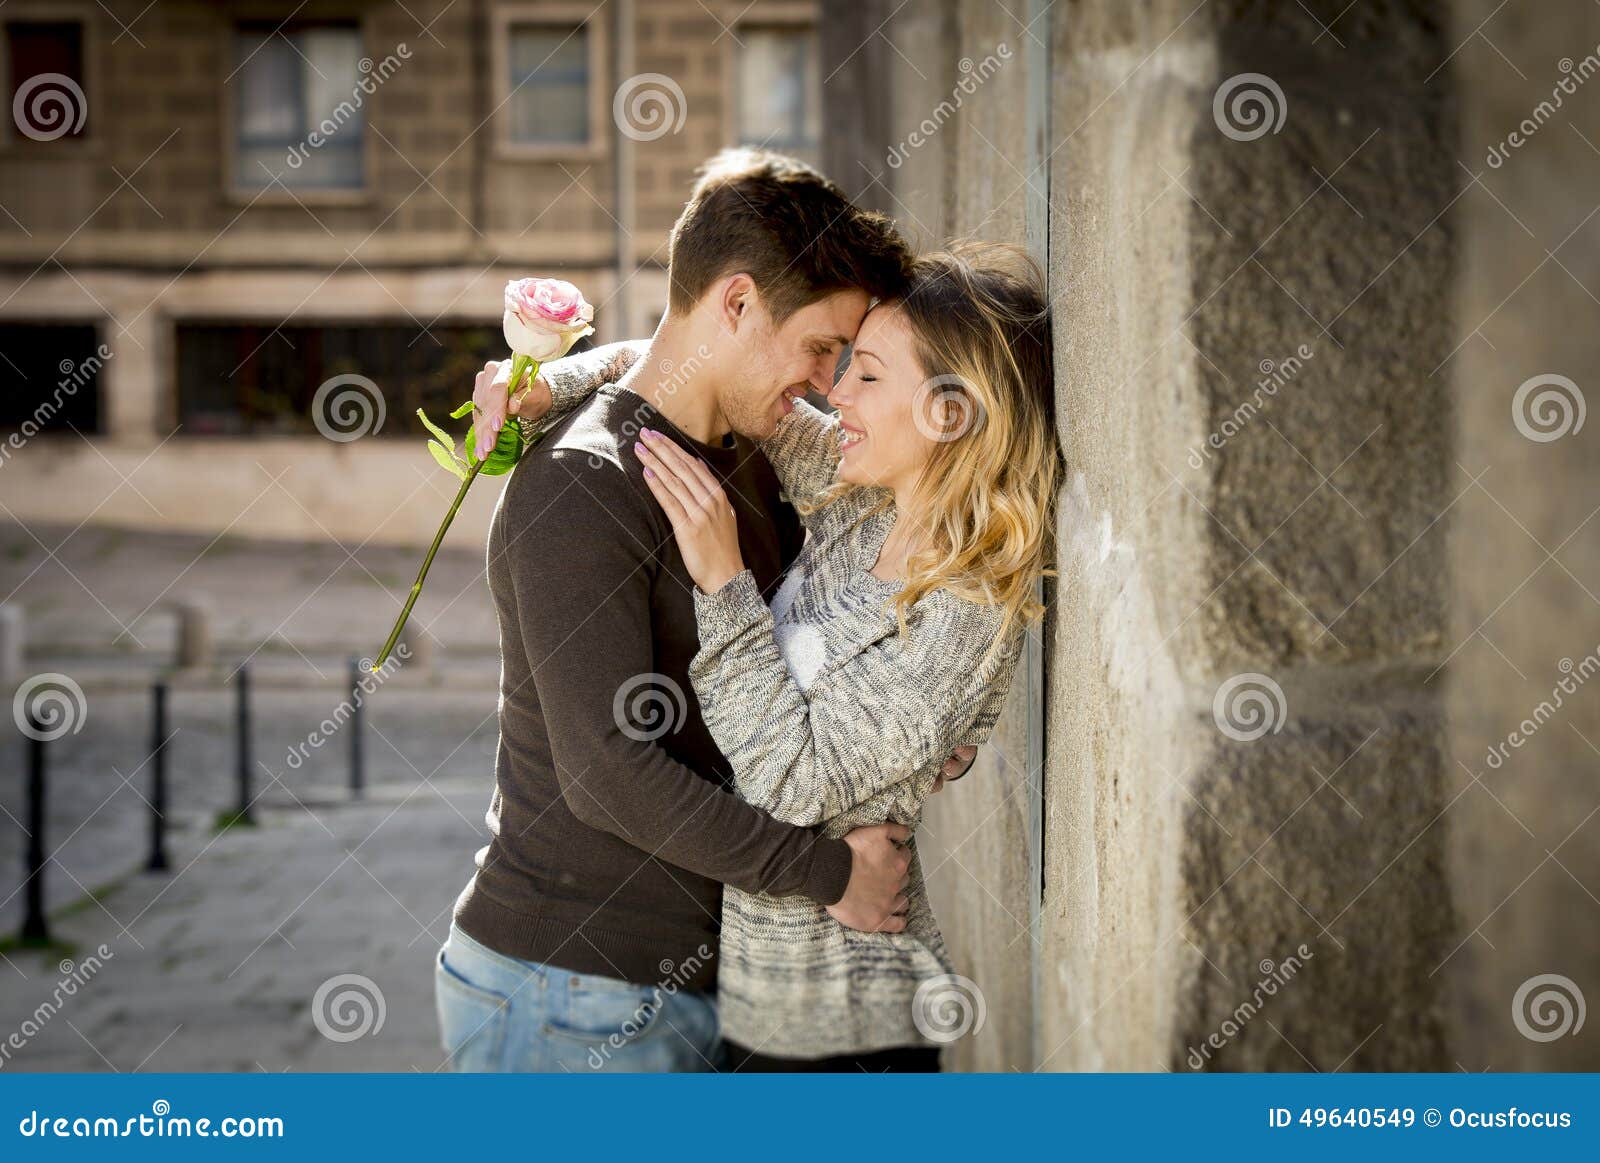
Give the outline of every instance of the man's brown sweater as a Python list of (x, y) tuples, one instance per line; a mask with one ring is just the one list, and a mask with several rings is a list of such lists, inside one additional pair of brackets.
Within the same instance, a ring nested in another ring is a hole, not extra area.
[(798, 552), (803, 534), (764, 455), (746, 439), (718, 448), (691, 441), (635, 393), (608, 385), (556, 427), (510, 475), (493, 520), (488, 546), (488, 577), (498, 616), (502, 665), (496, 786), (487, 818), (492, 841), (477, 854), (477, 872), (457, 902), (454, 921), (474, 940), (510, 956), (637, 982), (707, 988), (714, 984), (722, 885), (833, 904), (844, 895), (852, 865), (848, 845), (778, 821), (734, 797), (729, 766), (705, 728), (687, 670), (698, 648), (693, 588), (665, 515), (648, 491), (632, 445), (642, 424), (666, 433), (714, 468), (738, 512), (743, 559), (768, 597)]

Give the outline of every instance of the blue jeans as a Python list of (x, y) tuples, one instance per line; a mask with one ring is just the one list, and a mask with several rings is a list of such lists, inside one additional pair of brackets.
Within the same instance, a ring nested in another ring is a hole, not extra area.
[(458, 1072), (703, 1072), (716, 1070), (722, 1054), (715, 1000), (709, 995), (666, 986), (642, 985), (513, 958), (488, 949), (453, 926), (435, 965), (436, 1003), (447, 1067)]

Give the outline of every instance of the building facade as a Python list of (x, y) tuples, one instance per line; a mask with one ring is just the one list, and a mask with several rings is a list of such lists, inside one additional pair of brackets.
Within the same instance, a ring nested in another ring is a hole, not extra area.
[[(703, 158), (729, 143), (761, 144), (815, 157), (821, 84), (815, 5), (805, 2), (485, 0), (311, 0), (304, 3), (23, 0), (0, 11), (0, 52), (14, 109), (0, 145), (0, 370), (10, 381), (1, 421), (10, 436), (0, 502), (22, 522), (100, 522), (207, 533), (406, 542), (426, 541), (437, 509), (411, 499), (436, 490), (418, 442), (417, 407), (447, 409), (466, 394), (476, 367), (505, 353), (498, 331), (500, 289), (508, 278), (545, 273), (573, 280), (596, 305), (599, 340), (647, 334), (666, 306), (666, 237)], [(492, 496), (469, 500), (462, 537), (481, 534)]]

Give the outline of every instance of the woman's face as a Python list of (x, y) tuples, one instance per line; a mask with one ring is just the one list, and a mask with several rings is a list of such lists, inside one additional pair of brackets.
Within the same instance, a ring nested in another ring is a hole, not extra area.
[(926, 419), (919, 422), (918, 408), (928, 408), (926, 378), (914, 354), (912, 335), (900, 312), (892, 306), (877, 306), (868, 313), (857, 334), (849, 368), (827, 397), (840, 416), (842, 457), (837, 478), (851, 484), (891, 488), (904, 498), (915, 487), (937, 444), (923, 429), (931, 429)]

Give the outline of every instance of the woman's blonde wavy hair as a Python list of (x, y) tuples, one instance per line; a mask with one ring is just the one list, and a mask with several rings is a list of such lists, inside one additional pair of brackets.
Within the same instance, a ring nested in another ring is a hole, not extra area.
[[(1043, 280), (1037, 266), (1021, 249), (1000, 244), (969, 242), (915, 260), (906, 292), (886, 306), (899, 311), (913, 333), (915, 353), (924, 377), (917, 404), (919, 428), (939, 440), (918, 484), (918, 510), (930, 525), (922, 546), (907, 559), (905, 583), (894, 599), (901, 631), (915, 602), (937, 589), (1004, 611), (1001, 641), (1042, 614), (1036, 584), (1046, 573), (1059, 464), (1053, 421), (1052, 338)], [(855, 486), (840, 483), (817, 498), (816, 506), (825, 505)]]

